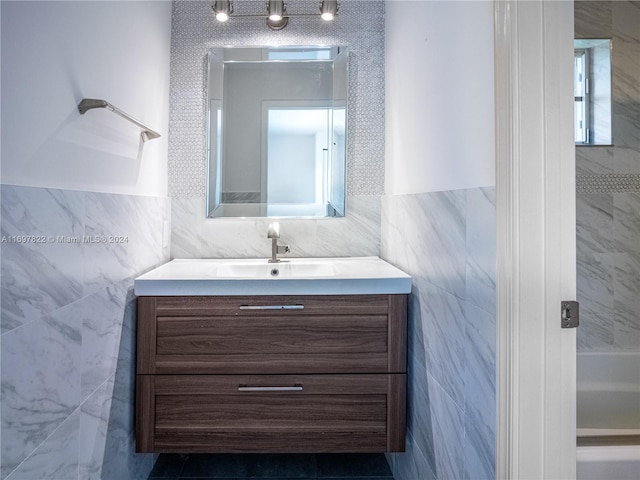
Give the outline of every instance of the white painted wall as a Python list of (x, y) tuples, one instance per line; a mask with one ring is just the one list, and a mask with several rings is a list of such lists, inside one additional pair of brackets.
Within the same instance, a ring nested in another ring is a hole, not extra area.
[(495, 185), (494, 158), (494, 120), (493, 1), (418, 1), (388, 0), (386, 4), (386, 194), (397, 194), (452, 190)]
[[(26, 2), (2, 2), (1, 27), (2, 43), (2, 182), (8, 184), (145, 195), (167, 195), (167, 159), (171, 1), (120, 1), (94, 2), (30, 1)], [(104, 99), (162, 134), (161, 138), (141, 144), (138, 127), (106, 110), (91, 110), (81, 117), (76, 106), (83, 97)]]

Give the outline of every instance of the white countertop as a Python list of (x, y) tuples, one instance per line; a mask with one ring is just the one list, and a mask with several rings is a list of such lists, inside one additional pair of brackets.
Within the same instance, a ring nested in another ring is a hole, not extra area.
[(351, 257), (347, 258), (298, 258), (284, 259), (278, 263), (268, 263), (266, 259), (175, 259), (135, 279), (135, 294), (139, 296), (195, 296), (250, 295), (383, 294), (402, 294), (411, 292), (411, 277), (395, 267), (377, 257)]

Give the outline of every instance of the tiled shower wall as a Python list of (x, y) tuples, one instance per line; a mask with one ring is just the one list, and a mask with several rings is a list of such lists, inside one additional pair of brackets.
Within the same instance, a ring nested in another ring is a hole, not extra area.
[(2, 215), (1, 228), (2, 359), (1, 384), (2, 479), (13, 480), (54, 479), (145, 479), (153, 465), (153, 455), (134, 454), (133, 424), (135, 351), (133, 277), (168, 260), (168, 250), (162, 246), (163, 222), (170, 219), (170, 202), (168, 198), (84, 192), (67, 190), (2, 185), (1, 196)]
[(581, 325), (577, 332), (578, 352), (599, 351), (640, 350), (640, 211), (640, 2), (622, 1), (576, 1), (575, 6), (575, 38), (612, 38), (612, 146), (576, 147), (577, 191), (577, 279), (578, 300), (581, 304)]
[(408, 415), (407, 453), (389, 456), (396, 480), (465, 479), (495, 479), (496, 397), (495, 361), (496, 357), (496, 288), (495, 284), (496, 244), (495, 188), (489, 187), (429, 193), (384, 196), (382, 211), (382, 257), (410, 274), (414, 278), (409, 308)]
[[(207, 74), (207, 55), (210, 48), (229, 45), (244, 46), (267, 45), (349, 45), (349, 83), (347, 193), (347, 214), (345, 218), (311, 219), (281, 219), (282, 242), (291, 245), (291, 256), (345, 256), (378, 255), (380, 246), (380, 197), (384, 188), (384, 37), (384, 0), (362, 0), (341, 2), (338, 16), (334, 22), (321, 22), (317, 15), (309, 17), (292, 17), (286, 29), (275, 32), (266, 27), (264, 18), (235, 18), (224, 24), (215, 21), (209, 0), (174, 1), (172, 29), (169, 153), (169, 194), (172, 198), (172, 229), (171, 254), (172, 258), (270, 257), (270, 243), (266, 237), (268, 219), (205, 219)], [(289, 13), (318, 12), (317, 0), (303, 0), (287, 3)], [(247, 0), (233, 4), (237, 13), (264, 12), (264, 1)]]

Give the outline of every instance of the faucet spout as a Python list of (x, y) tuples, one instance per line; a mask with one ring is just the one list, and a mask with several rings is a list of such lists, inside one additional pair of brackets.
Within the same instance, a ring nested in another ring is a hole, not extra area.
[(273, 222), (268, 225), (267, 238), (275, 239), (280, 238), (280, 226), (278, 222)]

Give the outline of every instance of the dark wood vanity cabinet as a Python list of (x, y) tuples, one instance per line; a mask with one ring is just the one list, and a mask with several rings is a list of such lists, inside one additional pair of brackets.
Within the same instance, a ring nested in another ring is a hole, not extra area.
[(144, 297), (138, 297), (136, 422), (137, 452), (381, 452), (404, 451), (406, 422), (406, 295), (387, 295)]

